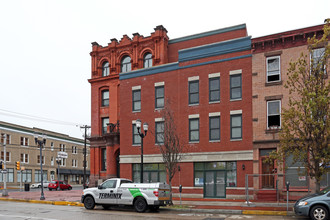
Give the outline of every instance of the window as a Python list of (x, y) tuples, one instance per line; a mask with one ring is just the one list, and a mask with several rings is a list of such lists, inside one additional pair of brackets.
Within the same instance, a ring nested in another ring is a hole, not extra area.
[(220, 77), (216, 77), (212, 78), (209, 78), (209, 102), (216, 102), (220, 101)]
[[(10, 162), (10, 152), (6, 151), (6, 162)], [(4, 151), (1, 151), (1, 160), (4, 161)]]
[(102, 118), (102, 134), (106, 134), (107, 132), (107, 127), (109, 123), (109, 118)]
[(279, 81), (281, 80), (280, 75), (280, 56), (277, 56), (273, 57), (269, 57), (266, 59), (267, 65), (267, 82), (274, 82)]
[(104, 90), (100, 93), (102, 93), (101, 97), (102, 95), (102, 101), (101, 105), (102, 107), (109, 106), (109, 90)]
[(241, 74), (238, 74), (234, 75), (230, 75), (230, 99), (232, 100), (241, 99), (242, 97), (242, 87)]
[(65, 168), (66, 164), (66, 158), (61, 158), (60, 162), (60, 166), (64, 166)]
[(199, 118), (190, 118), (189, 121), (189, 142), (198, 142), (199, 140)]
[(150, 53), (146, 53), (144, 57), (144, 68), (152, 67), (152, 54)]
[(128, 56), (126, 56), (122, 59), (121, 64), (121, 71), (122, 73), (131, 71), (131, 58)]
[(291, 186), (296, 187), (301, 187), (306, 186), (308, 185), (307, 180), (308, 178), (305, 173), (304, 175), (305, 169), (303, 162), (298, 161), (294, 163), (292, 154), (290, 155), (285, 158), (285, 166), (287, 167), (285, 171), (285, 181), (289, 181), (290, 183), (290, 188)]
[(212, 173), (212, 179), (217, 179), (222, 177), (217, 175), (223, 170), (226, 174), (226, 186), (229, 187), (235, 187), (237, 184), (237, 171), (236, 162), (207, 162), (205, 163), (194, 163), (194, 186), (204, 186), (205, 179), (206, 175)]
[(199, 80), (194, 80), (196, 81), (189, 81), (189, 104), (199, 104)]
[[(7, 182), (14, 182), (14, 169), (10, 168), (7, 168), (7, 179), (6, 177)], [(0, 182), (3, 182), (4, 180), (4, 178), (5, 174), (1, 173), (0, 174)]]
[(21, 137), (21, 145), (24, 146), (28, 146), (29, 144), (29, 139), (26, 137)]
[(107, 165), (106, 161), (107, 163), (106, 154), (106, 148), (102, 148), (101, 151), (101, 171), (105, 171), (107, 170), (106, 163)]
[(72, 146), (72, 154), (77, 154), (77, 146)]
[(313, 64), (313, 68), (317, 68), (318, 63), (322, 62), (322, 57), (323, 57), (325, 52), (325, 48), (324, 47), (322, 48), (313, 49), (311, 53), (311, 67)]
[(220, 141), (220, 116), (211, 116), (213, 117), (209, 117), (209, 141)]
[(135, 123), (134, 125), (133, 123), (132, 128), (133, 144), (134, 145), (140, 145), (141, 143), (141, 138), (139, 134), (138, 135), (138, 131)]
[(51, 142), (51, 151), (54, 151), (54, 142)]
[[(37, 163), (40, 164), (40, 155), (37, 155)], [(42, 164), (45, 164), (45, 158), (46, 157), (42, 156)]]
[[(166, 182), (166, 174), (165, 165), (163, 164), (144, 164), (143, 167), (143, 181), (144, 183), (161, 182)], [(141, 172), (140, 171), (140, 164), (133, 164), (133, 182), (137, 183), (140, 182), (141, 178), (140, 177)]]
[[(17, 182), (21, 182), (19, 181), (30, 183), (32, 182), (32, 171), (31, 169), (27, 169), (23, 172), (18, 172), (17, 173)], [(22, 173), (22, 181), (21, 178), (21, 173)]]
[(133, 110), (134, 111), (141, 111), (141, 89), (136, 89), (138, 90), (133, 90), (132, 93), (132, 98), (133, 104), (132, 102)]
[(242, 115), (240, 114), (236, 114), (238, 115), (232, 115), (230, 116), (231, 122), (231, 139), (242, 139)]
[(158, 108), (164, 108), (164, 86), (158, 86), (156, 87), (155, 88), (155, 106), (156, 110)]
[(66, 149), (65, 144), (60, 144), (60, 151), (65, 152), (66, 151), (65, 147)]
[(54, 157), (52, 155), (51, 160), (51, 166), (54, 166)]
[[(35, 178), (34, 176), (35, 180), (33, 181), (37, 182), (41, 182), (41, 171), (39, 170), (35, 170), (34, 175), (35, 173)], [(47, 174), (47, 170), (43, 170), (43, 181), (46, 181), (48, 178)]]
[(160, 122), (156, 122), (155, 125), (155, 144), (164, 144), (164, 122), (162, 121)]
[(78, 167), (78, 161), (74, 159), (72, 159), (72, 167)]
[(29, 163), (29, 155), (27, 154), (21, 153), (20, 158), (20, 162), (25, 163)]
[(104, 62), (102, 66), (102, 75), (103, 77), (108, 76), (110, 72), (109, 69), (109, 62)]
[(12, 137), (8, 134), (5, 134), (1, 133), (0, 136), (1, 136), (0, 139), (1, 137), (0, 143), (4, 143), (4, 135), (6, 135), (6, 144), (10, 144), (10, 137)]
[(267, 127), (268, 129), (275, 128), (280, 128), (281, 126), (281, 101), (279, 100), (275, 100), (277, 101), (268, 101), (267, 104)]

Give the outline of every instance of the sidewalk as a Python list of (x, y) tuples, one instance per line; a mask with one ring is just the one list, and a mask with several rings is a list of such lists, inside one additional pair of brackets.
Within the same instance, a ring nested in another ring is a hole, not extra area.
[[(179, 198), (173, 198), (174, 206), (167, 207), (164, 209), (169, 209), (177, 211), (190, 212), (205, 212), (210, 213), (233, 214), (270, 215), (293, 215), (292, 208), (295, 203), (289, 203), (289, 212), (287, 212), (286, 203), (266, 202), (262, 202), (254, 201), (248, 206), (244, 200), (215, 199), (204, 199), (182, 198), (181, 203)], [(38, 191), (8, 192), (8, 197), (3, 197), (0, 193), (0, 201), (8, 201), (23, 202), (40, 203), (56, 205), (84, 206), (80, 202), (82, 194), (82, 190), (50, 191), (48, 189), (44, 189), (44, 194), (45, 200), (40, 200), (42, 190)]]

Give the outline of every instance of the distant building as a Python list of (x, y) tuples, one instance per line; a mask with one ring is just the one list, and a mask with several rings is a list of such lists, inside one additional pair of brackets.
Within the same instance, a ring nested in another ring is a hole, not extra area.
[[(21, 178), (23, 183), (31, 183), (40, 182), (41, 180), (40, 162), (43, 161), (43, 170), (44, 180), (50, 180), (59, 179), (64, 180), (71, 184), (83, 184), (83, 164), (84, 158), (83, 154), (84, 144), (84, 140), (71, 137), (67, 135), (37, 128), (31, 128), (0, 121), (0, 133), (1, 137), (0, 144), (1, 155), (0, 160), (2, 161), (6, 160), (7, 176), (7, 186), (17, 186), (20, 184)], [(40, 149), (35, 143), (34, 134), (42, 134), (46, 135), (46, 143), (44, 148), (42, 151), (42, 160), (40, 157)], [(59, 152), (66, 153), (68, 157), (60, 159), (57, 164), (56, 158)], [(89, 171), (90, 164), (89, 157), (88, 153), (86, 176), (87, 180), (88, 180), (90, 172)], [(20, 161), (20, 167), (25, 169), (21, 171), (16, 169), (15, 162)], [(6, 155), (4, 155), (4, 140), (3, 135), (6, 135)], [(0, 176), (0, 182), (2, 188), (2, 184), (4, 175), (1, 171)], [(87, 146), (87, 152), (89, 152), (89, 143)], [(59, 168), (60, 178), (58, 175), (58, 166)]]

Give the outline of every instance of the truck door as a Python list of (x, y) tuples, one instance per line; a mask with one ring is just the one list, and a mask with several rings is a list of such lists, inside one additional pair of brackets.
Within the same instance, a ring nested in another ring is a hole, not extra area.
[(98, 189), (96, 197), (96, 203), (105, 204), (115, 204), (117, 203), (117, 199), (116, 186), (117, 180), (108, 180), (104, 182), (98, 187)]

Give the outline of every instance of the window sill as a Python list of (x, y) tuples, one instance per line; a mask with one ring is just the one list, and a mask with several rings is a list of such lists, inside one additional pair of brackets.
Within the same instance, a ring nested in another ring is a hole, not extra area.
[(219, 101), (210, 101), (209, 104), (216, 104), (220, 103), (220, 99)]
[(230, 141), (242, 141), (242, 137), (241, 139), (230, 139)]
[(141, 144), (134, 144), (131, 146), (136, 147), (141, 147)]
[(160, 108), (155, 108), (155, 111), (159, 111), (164, 109), (164, 107), (158, 107)]
[(220, 143), (220, 140), (209, 140), (209, 143)]
[(267, 86), (271, 86), (282, 85), (283, 84), (282, 79), (281, 81), (267, 82), (265, 84), (266, 88)]
[(242, 98), (238, 98), (240, 99), (230, 99), (230, 101), (242, 101)]
[(132, 113), (140, 113), (142, 111), (140, 110), (135, 110), (137, 111), (132, 111)]
[(200, 103), (196, 103), (194, 104), (190, 104), (187, 106), (198, 106), (199, 104)]
[(155, 146), (163, 146), (165, 144), (163, 143), (155, 143)]
[(277, 133), (281, 131), (281, 127), (276, 127), (272, 128), (267, 128), (265, 131), (266, 135), (268, 133)]
[(198, 141), (189, 141), (189, 144), (198, 144), (200, 142)]

